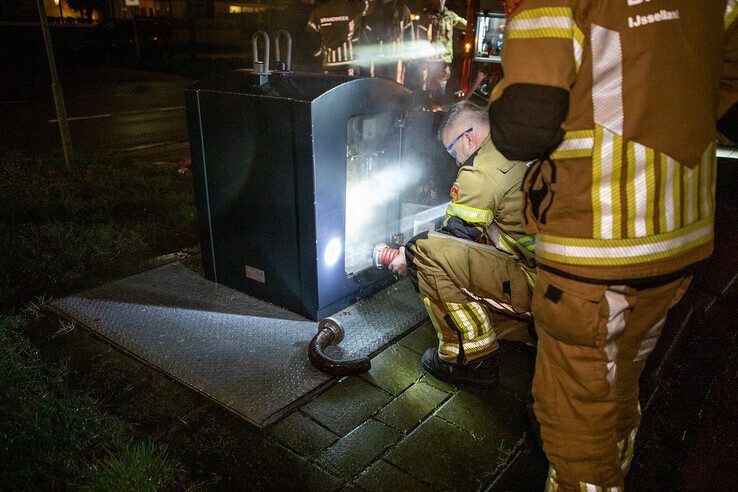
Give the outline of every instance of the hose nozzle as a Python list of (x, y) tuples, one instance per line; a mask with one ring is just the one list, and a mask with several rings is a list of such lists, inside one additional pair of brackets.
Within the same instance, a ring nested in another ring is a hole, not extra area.
[(372, 255), (373, 264), (379, 269), (387, 268), (387, 267), (400, 253), (399, 249), (396, 249), (388, 246), (384, 243), (378, 243), (374, 248)]

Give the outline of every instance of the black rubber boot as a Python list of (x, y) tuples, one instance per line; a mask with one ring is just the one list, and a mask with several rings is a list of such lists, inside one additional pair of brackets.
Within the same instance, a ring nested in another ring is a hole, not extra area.
[(486, 388), (492, 388), (497, 385), (499, 378), (499, 371), (496, 353), (494, 353), (475, 360), (468, 364), (455, 364), (446, 362), (440, 359), (437, 349), (431, 348), (424, 353), (422, 360), (422, 364), (426, 371), (438, 379), (452, 384), (467, 385), (471, 385)]

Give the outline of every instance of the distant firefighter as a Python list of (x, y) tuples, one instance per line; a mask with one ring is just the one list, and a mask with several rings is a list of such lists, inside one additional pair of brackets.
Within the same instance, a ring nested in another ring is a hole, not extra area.
[(364, 20), (364, 39), (367, 45), (371, 47), (372, 54), (371, 65), (371, 75), (388, 79), (400, 83), (404, 83), (404, 46), (406, 42), (414, 41), (414, 35), (413, 24), (409, 8), (400, 0), (378, 0), (371, 3), (369, 11)]
[(427, 60), (426, 89), (435, 105), (441, 105), (445, 96), (446, 84), (451, 75), (450, 67), (453, 60), (453, 29), (465, 29), (467, 25), (467, 20), (445, 7), (445, 0), (431, 0), (429, 5), (420, 13), (418, 23), (419, 38), (428, 40), (436, 52)]
[(307, 29), (320, 34), (321, 38), (321, 50), (323, 71), (355, 75), (357, 55), (354, 49), (360, 34), (361, 20), (368, 12), (368, 0), (331, 0), (326, 3), (314, 9), (307, 24)]

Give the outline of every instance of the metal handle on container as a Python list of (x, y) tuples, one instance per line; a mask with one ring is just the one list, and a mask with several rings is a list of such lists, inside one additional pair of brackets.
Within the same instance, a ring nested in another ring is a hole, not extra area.
[[(262, 30), (254, 33), (252, 37), (253, 68), (255, 73), (265, 74), (269, 72), (270, 48), (270, 42), (268, 34)], [(265, 48), (265, 55), (262, 59), (262, 61), (259, 60), (258, 51), (258, 37), (263, 37)]]
[[(286, 30), (282, 29), (277, 32), (275, 39), (275, 62), (278, 68), (287, 71), (291, 71), (292, 43), (292, 39), (290, 33)], [(287, 40), (287, 46), (286, 59), (284, 64), (284, 68), (281, 67), (281, 58), (280, 39), (283, 35)]]
[(329, 317), (320, 321), (318, 327), (318, 332), (311, 341), (308, 348), (308, 353), (309, 359), (312, 365), (321, 371), (331, 376), (340, 377), (358, 374), (371, 370), (371, 361), (365, 357), (356, 359), (339, 361), (332, 359), (323, 353), (323, 350), (332, 343), (338, 344), (344, 339), (345, 332), (339, 321), (334, 318)]

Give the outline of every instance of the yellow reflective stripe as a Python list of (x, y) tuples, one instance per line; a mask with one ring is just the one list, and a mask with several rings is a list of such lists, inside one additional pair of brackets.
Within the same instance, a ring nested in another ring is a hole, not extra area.
[(483, 328), (484, 321), (482, 317), (480, 317), (478, 313), (472, 309), (470, 305), (466, 305), (462, 307), (464, 314), (470, 322), (471, 322), (475, 329), (474, 333), (468, 337), (470, 340), (476, 337), (482, 336), (484, 333)]
[(593, 214), (593, 237), (601, 239), (611, 239), (621, 237), (621, 188), (620, 179), (622, 160), (622, 137), (597, 125), (594, 138), (595, 146), (593, 154), (593, 171), (591, 195)]
[(674, 228), (671, 230), (676, 230), (684, 225), (682, 214), (682, 190), (681, 186), (682, 186), (681, 178), (682, 166), (669, 157), (670, 162), (673, 167), (673, 176), (672, 191), (673, 195), (674, 219)]
[(602, 230), (602, 226), (603, 220), (601, 202), (603, 162), (603, 148), (602, 141), (604, 137), (604, 132), (602, 127), (598, 126), (596, 130), (595, 144), (596, 148), (593, 154), (592, 165), (592, 185), (591, 196), (593, 215), (593, 236), (600, 239), (604, 238), (610, 238), (612, 237)]
[(462, 340), (467, 339), (472, 339), (475, 335), (475, 331), (474, 327), (464, 314), (460, 304), (454, 303), (446, 303), (450, 315), (461, 332)]
[(521, 259), (517, 249), (512, 245), (517, 244), (528, 251), (535, 252), (535, 241), (534, 237), (528, 236), (521, 236), (520, 238), (516, 239), (500, 230), (500, 245), (504, 251), (516, 258)]
[(595, 139), (595, 130), (575, 130), (566, 132), (563, 140), (557, 148), (550, 156), (553, 159), (566, 159), (573, 158), (588, 157), (592, 155)]
[(438, 323), (433, 313), (430, 299), (426, 296), (423, 301), (430, 318), (433, 326), (436, 332), (439, 339), (442, 339), (442, 332)]
[(534, 38), (551, 38), (574, 39), (572, 12), (570, 8), (553, 8), (540, 8), (523, 11), (513, 17), (508, 23), (506, 33), (507, 39), (523, 38), (527, 39)]
[(681, 166), (682, 178), (683, 200), (682, 204), (683, 208), (683, 215), (684, 225), (688, 225), (694, 223), (694, 209), (693, 205), (694, 199), (694, 188), (692, 183), (693, 179), (693, 171), (685, 166)]
[(724, 17), (724, 22), (725, 30), (729, 29), (738, 16), (738, 8), (736, 0), (728, 0), (726, 7), (726, 11)]
[(535, 252), (535, 238), (531, 236), (525, 235), (517, 239), (518, 244), (519, 244), (529, 251), (534, 252)]
[(545, 492), (555, 492), (559, 490), (559, 486), (556, 480), (557, 476), (556, 475), (556, 471), (551, 464), (549, 467), (547, 479), (545, 488)]
[(644, 237), (648, 235), (646, 226), (647, 220), (647, 184), (646, 151), (646, 147), (638, 143), (633, 143), (635, 160), (635, 174), (632, 178), (634, 182), (635, 198), (635, 237)]
[(690, 210), (690, 215), (691, 219), (689, 223), (699, 220), (699, 166), (687, 170), (688, 178), (689, 194), (690, 198), (688, 206)]
[(635, 151), (633, 142), (628, 142), (627, 147), (627, 169), (626, 192), (627, 214), (626, 218), (627, 222), (627, 236), (631, 238), (636, 237), (636, 227), (635, 229), (636, 215), (635, 178), (636, 169), (635, 160)]
[(530, 29), (507, 31), (506, 35), (508, 39), (525, 39), (548, 38), (573, 39), (572, 28), (538, 28), (536, 29)]
[(550, 157), (555, 160), (566, 159), (584, 158), (592, 156), (592, 149), (572, 149), (570, 150), (557, 150), (551, 153)]
[(645, 150), (646, 156), (645, 169), (646, 191), (646, 214), (645, 218), (646, 224), (646, 235), (654, 235), (655, 231), (655, 223), (657, 219), (655, 213), (656, 183), (654, 151), (650, 148), (646, 147)]
[(567, 264), (597, 266), (633, 265), (673, 257), (710, 242), (713, 238), (713, 218), (712, 216), (678, 230), (648, 237), (606, 240), (579, 238), (564, 238), (539, 234), (536, 238), (537, 247), (536, 254), (539, 258)]
[[(493, 331), (482, 337), (471, 341), (466, 341), (463, 343), (465, 354), (471, 354), (476, 353), (486, 349), (497, 339), (495, 334)], [(459, 344), (457, 343), (443, 341), (440, 345), (439, 351), (442, 355), (455, 356), (459, 354)]]
[(667, 209), (674, 206), (668, 202), (671, 200), (670, 193), (666, 193), (669, 188), (669, 177), (667, 169), (667, 162), (666, 157), (663, 153), (659, 153), (659, 173), (660, 177), (659, 196), (659, 232), (662, 233), (672, 230), (668, 227), (667, 220)]
[(627, 470), (629, 467), (633, 457), (634, 451), (634, 445), (637, 433), (637, 427), (629, 432), (628, 436), (617, 443), (620, 454), (621, 466), (620, 464), (622, 470)]
[(579, 28), (575, 22), (572, 22), (573, 32), (573, 44), (574, 56), (576, 67), (578, 73), (581, 66), (583, 56), (584, 34)]
[(594, 139), (597, 130), (593, 129), (594, 130), (573, 130), (565, 132), (564, 140), (583, 139), (587, 138), (590, 139)]
[(572, 9), (568, 7), (545, 7), (541, 8), (529, 9), (521, 11), (513, 16), (509, 24), (511, 24), (517, 20), (528, 19), (534, 19), (544, 17), (565, 17), (571, 19), (573, 18)]
[(534, 288), (537, 280), (537, 275), (534, 271), (530, 271), (526, 269), (523, 269), (524, 275), (525, 273), (527, 284), (528, 282), (529, 287)]
[(493, 330), (493, 327), (491, 321), (488, 316), (486, 310), (479, 302), (469, 303), (468, 307), (469, 311), (473, 313), (478, 321), (478, 325), (477, 336), (483, 336)]
[(612, 164), (613, 162), (612, 176), (610, 182), (612, 210), (612, 238), (619, 239), (623, 237), (622, 228), (622, 189), (621, 182), (623, 155), (623, 140), (622, 136), (613, 133), (613, 145)]
[(488, 225), (493, 221), (494, 215), (490, 209), (481, 209), (455, 203), (449, 203), (445, 215), (458, 217), (468, 223), (473, 224), (479, 224)]
[(624, 491), (622, 487), (609, 487), (597, 486), (597, 485), (584, 482), (579, 482), (580, 490), (582, 492), (620, 492)]
[(712, 151), (710, 168), (711, 172), (711, 187), (710, 191), (711, 203), (711, 210), (713, 214), (716, 209), (716, 189), (717, 167), (717, 155), (716, 157), (717, 142), (713, 142), (713, 147)]
[(711, 197), (712, 192), (711, 188), (712, 178), (711, 179), (713, 161), (715, 158), (715, 152), (714, 141), (708, 147), (703, 155), (700, 166), (700, 186), (701, 208), (701, 218), (709, 217), (712, 213), (711, 205), (712, 195)]

